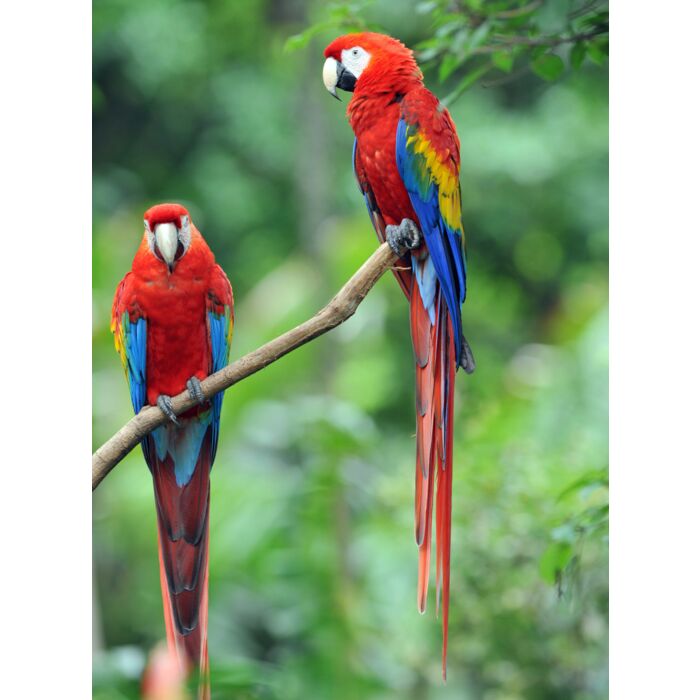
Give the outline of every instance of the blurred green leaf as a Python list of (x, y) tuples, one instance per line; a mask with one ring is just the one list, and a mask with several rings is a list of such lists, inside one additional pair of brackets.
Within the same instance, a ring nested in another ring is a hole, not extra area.
[(543, 46), (536, 46), (530, 49), (530, 57), (531, 61), (533, 61), (544, 55), (549, 50), (547, 46), (541, 45)]
[(488, 36), (492, 26), (489, 21), (483, 21), (477, 28), (467, 34), (466, 40), (461, 49), (467, 57), (477, 48), (482, 45)]
[(543, 579), (548, 583), (553, 585), (558, 582), (563, 572), (570, 562), (573, 554), (573, 550), (571, 544), (564, 542), (553, 542), (547, 547), (540, 560), (540, 573)]
[(462, 62), (454, 54), (447, 54), (441, 62), (439, 69), (438, 75), (440, 82), (444, 82)]
[(574, 44), (574, 45), (571, 49), (569, 58), (571, 66), (576, 70), (580, 68), (585, 58), (587, 50), (586, 43), (581, 41)]
[(566, 498), (570, 495), (578, 492), (585, 488), (592, 487), (608, 488), (608, 481), (607, 470), (592, 470), (574, 481), (561, 491), (556, 500), (562, 500)]
[(531, 66), (533, 72), (543, 79), (550, 81), (554, 81), (562, 74), (565, 68), (563, 61), (559, 56), (550, 53), (542, 55), (532, 61)]
[(439, 39), (444, 39), (455, 33), (458, 30), (465, 26), (465, 19), (461, 17), (454, 18), (451, 14), (447, 16), (445, 16), (444, 21), (438, 23), (438, 27), (435, 33), (435, 37)]
[(606, 37), (589, 42), (588, 47), (588, 56), (596, 65), (603, 66), (606, 62), (608, 58), (608, 42)]
[(284, 51), (289, 52), (306, 47), (313, 37), (332, 26), (329, 22), (325, 24), (318, 24), (310, 28), (299, 34), (293, 35), (287, 38), (284, 45)]
[(506, 73), (510, 73), (512, 69), (514, 61), (514, 56), (513, 52), (507, 51), (497, 51), (492, 54), (492, 60), (495, 67)]
[(416, 6), (416, 10), (417, 14), (428, 14), (437, 8), (439, 3), (435, 1), (425, 1), (419, 2)]
[(539, 30), (544, 34), (551, 34), (561, 31), (566, 28), (567, 18), (571, 8), (571, 3), (559, 0), (548, 0), (540, 5), (536, 10), (534, 19)]
[(470, 88), (473, 84), (487, 73), (491, 68), (490, 63), (484, 63), (475, 68), (462, 79), (453, 92), (441, 101), (445, 106), (449, 106), (451, 104), (464, 92)]

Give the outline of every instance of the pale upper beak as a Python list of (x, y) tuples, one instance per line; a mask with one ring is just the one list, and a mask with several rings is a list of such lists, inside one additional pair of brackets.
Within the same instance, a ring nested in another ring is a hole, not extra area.
[(172, 272), (179, 241), (177, 227), (172, 223), (161, 223), (156, 225), (154, 233), (155, 237), (155, 243), (161, 255), (169, 270)]
[(338, 63), (335, 58), (330, 57), (325, 60), (322, 74), (325, 87), (336, 99), (340, 100), (337, 94), (338, 70)]

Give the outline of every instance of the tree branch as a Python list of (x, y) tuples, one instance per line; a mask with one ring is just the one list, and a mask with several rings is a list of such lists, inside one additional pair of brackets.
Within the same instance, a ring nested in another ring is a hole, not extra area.
[(601, 27), (590, 31), (566, 36), (533, 37), (515, 36), (504, 34), (493, 34), (491, 38), (501, 43), (491, 45), (478, 47), (472, 51), (473, 55), (491, 53), (518, 46), (535, 47), (545, 46), (546, 47), (554, 47), (563, 44), (576, 42), (590, 39), (608, 33), (606, 28)]
[[(352, 316), (366, 295), (387, 269), (398, 260), (388, 244), (383, 243), (340, 290), (331, 301), (310, 319), (276, 338), (201, 381), (204, 396), (208, 399), (264, 368), (290, 352), (341, 324)], [(156, 428), (166, 423), (167, 419), (158, 407), (146, 406), (94, 453), (92, 460), (92, 486), (93, 492), (110, 471), (146, 436)], [(198, 404), (185, 391), (172, 398), (173, 411), (179, 415)]]

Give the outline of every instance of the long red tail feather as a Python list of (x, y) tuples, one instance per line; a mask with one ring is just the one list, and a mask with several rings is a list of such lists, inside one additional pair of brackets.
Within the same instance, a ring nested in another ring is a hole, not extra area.
[(194, 671), (199, 674), (198, 700), (209, 700), (210, 696), (207, 638), (208, 616), (208, 555), (210, 491), (209, 474), (212, 461), (210, 434), (206, 433), (193, 475), (186, 485), (180, 486), (176, 483), (172, 458), (168, 454), (163, 462), (156, 457), (155, 445), (149, 450), (158, 518), (158, 541), (161, 585), (167, 641), (170, 653), (176, 658), (184, 674)]
[(438, 293), (435, 305), (435, 323), (431, 324), (429, 314), (425, 309), (415, 280), (411, 292), (411, 327), (416, 367), (416, 464), (415, 519), (416, 539), (419, 549), (418, 584), (417, 597), (419, 612), (425, 612), (428, 587), (432, 531), (432, 514), (434, 509), (436, 524), (436, 611), (438, 615), (442, 598), (442, 625), (443, 637), (442, 662), (443, 678), (446, 679), (450, 578), (450, 565), (454, 387), (456, 368), (454, 332), (445, 301)]

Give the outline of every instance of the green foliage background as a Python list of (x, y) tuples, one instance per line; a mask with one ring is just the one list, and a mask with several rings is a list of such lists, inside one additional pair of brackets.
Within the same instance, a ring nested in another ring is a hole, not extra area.
[[(494, 32), (543, 36), (538, 16), (565, 18), (584, 2), (537, 2), (526, 26), (492, 27), (474, 40), (481, 22), (469, 18), (529, 4), (377, 2), (368, 6), (253, 0), (96, 0), (94, 7), (94, 395), (93, 445), (99, 445), (131, 416), (128, 392), (108, 328), (112, 295), (139, 245), (143, 210), (160, 200), (184, 202), (232, 280), (236, 302), (235, 358), (315, 313), (377, 246), (350, 165), (352, 135), (341, 106), (324, 92), (320, 77), (324, 44), (354, 21), (380, 27), (421, 50), (427, 83), (440, 97), (457, 92), (450, 106), (462, 143), (462, 179), (469, 276), (464, 322), (478, 365), (474, 376), (458, 375), (454, 491), (453, 579), (448, 685), (440, 681), (440, 626), (431, 612), (421, 617), (415, 609), (416, 549), (413, 539), (414, 388), (406, 302), (390, 274), (380, 281), (350, 322), (226, 392), (218, 458), (212, 474), (210, 640), (215, 698), (597, 699), (607, 697), (607, 81), (602, 44), (572, 52), (573, 42), (553, 45), (544, 52), (518, 49), (510, 66), (502, 51), (470, 53), (493, 42)], [(94, 697), (106, 700), (139, 697), (139, 677), (149, 651), (163, 635), (151, 480), (139, 451), (131, 453), (94, 495)], [(492, 62), (462, 92), (460, 87), (486, 54)], [(462, 40), (439, 27), (464, 18)]]

